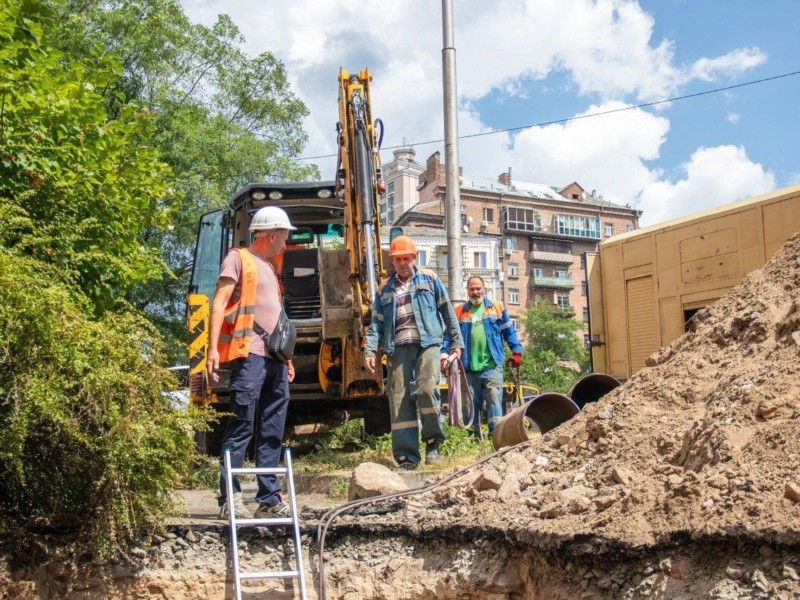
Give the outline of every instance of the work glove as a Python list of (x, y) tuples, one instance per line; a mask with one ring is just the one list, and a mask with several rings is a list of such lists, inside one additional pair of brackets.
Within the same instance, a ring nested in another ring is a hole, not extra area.
[(521, 360), (522, 356), (520, 353), (514, 353), (507, 359), (506, 363), (509, 367), (514, 368), (519, 368), (521, 364)]
[(447, 375), (447, 356), (445, 355), (440, 358), (440, 371), (442, 375), (446, 377)]

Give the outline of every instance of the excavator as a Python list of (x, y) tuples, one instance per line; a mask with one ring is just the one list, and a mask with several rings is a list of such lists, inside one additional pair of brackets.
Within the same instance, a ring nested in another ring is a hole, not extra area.
[[(224, 369), (218, 382), (211, 382), (206, 373), (210, 303), (213, 298), (221, 261), (232, 247), (247, 247), (251, 241), (248, 229), (253, 213), (265, 206), (278, 206), (286, 211), (297, 230), (290, 233), (285, 252), (277, 258), (275, 266), (282, 290), (285, 309), (298, 332), (293, 362), (297, 376), (291, 386), (286, 428), (311, 423), (340, 424), (350, 418), (363, 417), (367, 434), (378, 435), (390, 431), (389, 405), (384, 386), (385, 373), (377, 369), (374, 375), (362, 367), (362, 351), (376, 290), (380, 281), (388, 275), (384, 266), (390, 264), (380, 245), (379, 198), (384, 189), (379, 151), (384, 124), (372, 118), (371, 76), (367, 68), (355, 75), (341, 68), (338, 79), (339, 88), (337, 133), (338, 161), (334, 180), (309, 182), (249, 183), (233, 194), (227, 208), (207, 213), (200, 219), (188, 301), (190, 403), (226, 413), (229, 399), (229, 379)], [(210, 454), (218, 454), (224, 424), (221, 419), (212, 430), (196, 433), (198, 448)]]

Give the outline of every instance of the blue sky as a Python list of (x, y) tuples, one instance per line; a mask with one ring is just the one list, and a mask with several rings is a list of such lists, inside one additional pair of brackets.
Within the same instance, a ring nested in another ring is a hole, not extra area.
[[(459, 100), (459, 134), (470, 136), (459, 144), (460, 161), (466, 174), (492, 178), (511, 167), (514, 179), (562, 187), (574, 181), (612, 201), (642, 208), (644, 226), (800, 182), (800, 123), (796, 107), (800, 100), (800, 74), (655, 106), (542, 126), (537, 124), (639, 105), (800, 71), (800, 52), (796, 51), (800, 6), (797, 0), (493, 0), (454, 0)], [(443, 144), (424, 142), (443, 139), (440, 0), (365, 2), (358, 0), (181, 0), (191, 20), (211, 25), (220, 13), (229, 14), (243, 32), (252, 55), (269, 50), (285, 63), (295, 91), (312, 112), (304, 124), (309, 135), (306, 158), (335, 153), (334, 127), (337, 117), (337, 77), (340, 66), (354, 72), (368, 66), (373, 75), (373, 115), (385, 122), (384, 148), (411, 143), (421, 164)], [(325, 179), (333, 177), (334, 158), (313, 159)], [(391, 159), (391, 149), (382, 151), (383, 161)], [(514, 132), (489, 133), (514, 127)]]

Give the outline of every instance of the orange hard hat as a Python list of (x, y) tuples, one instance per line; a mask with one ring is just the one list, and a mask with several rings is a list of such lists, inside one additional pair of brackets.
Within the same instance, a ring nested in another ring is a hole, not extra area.
[(417, 249), (413, 240), (407, 236), (399, 236), (391, 241), (390, 247), (389, 256), (417, 255)]

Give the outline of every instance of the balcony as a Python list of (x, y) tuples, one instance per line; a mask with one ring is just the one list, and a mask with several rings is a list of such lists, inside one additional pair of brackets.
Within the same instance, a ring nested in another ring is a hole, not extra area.
[(530, 262), (560, 264), (572, 264), (575, 257), (572, 254), (566, 253), (548, 252), (533, 250), (530, 257)]
[(571, 278), (547, 277), (536, 277), (531, 279), (530, 287), (536, 287), (554, 289), (565, 289), (570, 290), (574, 288), (574, 284)]

